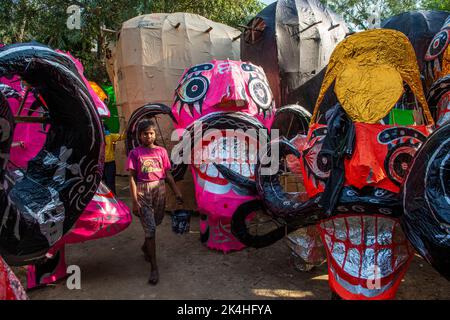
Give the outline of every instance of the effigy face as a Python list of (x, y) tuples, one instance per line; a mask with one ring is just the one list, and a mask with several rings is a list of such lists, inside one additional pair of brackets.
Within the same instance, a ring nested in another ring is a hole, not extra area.
[[(400, 188), (410, 170), (416, 152), (432, 132), (432, 121), (423, 92), (413, 49), (406, 37), (395, 31), (375, 30), (357, 34), (344, 40), (333, 53), (322, 88), (306, 141), (302, 148), (301, 167), (308, 197), (321, 196), (321, 203), (328, 218), (321, 220), (318, 225), (327, 253), (330, 285), (334, 292), (346, 299), (393, 299), (413, 255), (413, 250), (401, 227), (399, 219), (403, 212), (400, 202)], [(412, 115), (408, 124), (386, 123), (386, 116), (394, 118), (393, 110), (404, 93), (406, 83), (421, 105), (428, 124), (417, 124)], [(339, 103), (326, 114), (326, 125), (317, 121), (317, 111), (323, 96), (333, 82)], [(330, 198), (337, 199), (335, 203), (330, 202)], [(403, 60), (396, 59), (402, 55)]]
[(224, 164), (234, 171), (254, 181), (257, 150), (251, 150), (250, 145), (258, 139), (254, 136), (246, 138), (230, 135), (235, 130), (239, 129), (243, 132), (271, 128), (275, 109), (272, 94), (263, 70), (255, 65), (238, 61), (214, 61), (194, 66), (184, 73), (175, 92), (175, 97), (172, 112), (177, 122), (175, 128), (193, 131), (194, 124), (200, 125), (203, 131), (202, 139), (193, 144), (191, 169), (194, 182), (197, 205), (203, 216), (201, 231), (208, 247), (224, 251), (238, 250), (244, 247), (230, 232), (230, 218), (241, 203), (255, 198), (254, 195), (237, 187), (222, 176), (212, 162)]
[(257, 118), (265, 127), (270, 128), (273, 119), (274, 107), (272, 94), (263, 70), (259, 67), (249, 63), (227, 60), (212, 60), (211, 62), (193, 66), (182, 75), (175, 93), (175, 98), (172, 110), (177, 121), (176, 128), (186, 128), (194, 122), (211, 113), (218, 112), (242, 112)]

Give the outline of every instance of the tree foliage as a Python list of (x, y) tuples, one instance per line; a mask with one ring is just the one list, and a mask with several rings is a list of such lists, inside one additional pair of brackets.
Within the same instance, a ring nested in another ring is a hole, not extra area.
[(368, 19), (374, 14), (379, 14), (380, 19), (383, 20), (394, 15), (407, 11), (415, 10), (419, 8), (418, 0), (321, 0), (321, 2), (337, 13), (341, 14), (349, 25), (349, 27), (355, 31), (368, 29), (369, 25)]
[(441, 10), (450, 12), (450, 0), (423, 0), (422, 3), (423, 8), (428, 9)]
[[(88, 78), (103, 82), (107, 79), (103, 56), (105, 47), (107, 42), (115, 39), (115, 34), (104, 30), (120, 30), (122, 23), (131, 18), (143, 14), (159, 12), (171, 13), (176, 12), (187, 12), (199, 14), (209, 19), (236, 27), (240, 24), (245, 24), (247, 20), (263, 8), (263, 4), (258, 0), (113, 0), (0, 0), (0, 43), (10, 43), (30, 41), (34, 40), (62, 50), (68, 51), (81, 60), (85, 67), (85, 72)], [(66, 11), (69, 6), (74, 4), (79, 5), (82, 9), (81, 17), (82, 23), (81, 30), (69, 30), (66, 26), (66, 22), (69, 15)]]

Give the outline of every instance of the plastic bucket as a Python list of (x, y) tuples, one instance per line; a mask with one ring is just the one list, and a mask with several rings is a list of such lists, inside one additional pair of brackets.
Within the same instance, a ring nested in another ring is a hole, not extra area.
[(180, 209), (181, 210), (177, 210), (173, 211), (172, 216), (172, 231), (177, 234), (183, 234), (189, 232), (190, 228), (190, 220), (192, 213), (192, 212), (188, 210)]

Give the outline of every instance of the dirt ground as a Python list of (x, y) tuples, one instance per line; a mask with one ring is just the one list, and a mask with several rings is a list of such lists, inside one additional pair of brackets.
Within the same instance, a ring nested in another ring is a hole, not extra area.
[[(81, 290), (68, 290), (65, 280), (47, 287), (33, 290), (28, 293), (30, 299), (172, 299), (188, 300), (193, 299), (315, 299), (326, 300), (330, 298), (330, 292), (328, 286), (326, 264), (305, 274), (294, 269), (290, 256), (290, 250), (283, 240), (270, 247), (256, 250), (249, 248), (239, 252), (224, 254), (209, 250), (200, 243), (198, 217), (192, 217), (190, 234), (176, 235), (171, 231), (170, 217), (166, 216), (157, 233), (157, 250), (160, 272), (160, 283), (156, 286), (148, 285), (149, 264), (145, 261), (140, 250), (143, 238), (143, 232), (138, 220), (134, 219), (132, 225), (122, 233), (112, 237), (69, 246), (66, 249), (67, 265), (78, 265), (81, 270)], [(450, 283), (442, 277), (420, 258), (416, 256), (398, 292), (397, 299), (450, 299)], [(130, 201), (125, 178), (118, 177), (118, 196), (129, 205)]]

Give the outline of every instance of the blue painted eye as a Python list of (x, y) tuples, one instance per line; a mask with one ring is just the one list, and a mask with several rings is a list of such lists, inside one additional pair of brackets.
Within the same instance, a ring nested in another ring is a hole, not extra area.
[(259, 107), (264, 110), (268, 110), (271, 108), (273, 99), (272, 94), (268, 85), (262, 80), (258, 78), (253, 78), (249, 83), (249, 88), (250, 96)]
[(437, 57), (443, 53), (448, 46), (450, 41), (450, 30), (446, 29), (444, 30), (443, 30), (435, 36), (430, 45), (427, 52), (425, 59), (429, 61), (436, 59)]
[(205, 96), (209, 86), (209, 82), (205, 77), (201, 76), (195, 76), (184, 82), (178, 89), (177, 94), (180, 100), (187, 104), (193, 103), (200, 100)]

